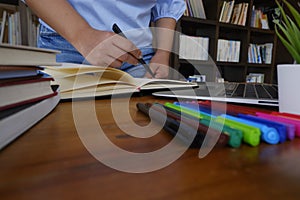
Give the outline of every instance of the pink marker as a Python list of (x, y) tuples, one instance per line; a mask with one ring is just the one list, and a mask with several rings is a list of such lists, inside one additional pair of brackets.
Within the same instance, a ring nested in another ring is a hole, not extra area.
[(263, 118), (275, 121), (280, 123), (284, 123), (291, 124), (295, 125), (295, 135), (298, 137), (300, 137), (300, 122), (299, 120), (291, 119), (283, 117), (270, 114), (258, 112), (256, 112), (256, 115), (262, 118)]

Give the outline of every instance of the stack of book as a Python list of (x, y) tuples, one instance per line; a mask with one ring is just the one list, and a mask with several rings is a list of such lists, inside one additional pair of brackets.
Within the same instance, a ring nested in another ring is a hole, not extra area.
[(48, 50), (30, 47), (20, 46), (14, 46), (6, 44), (1, 44), (0, 47), (0, 126), (1, 133), (0, 138), (0, 150), (31, 127), (53, 110), (58, 103), (60, 98), (58, 94), (58, 86), (51, 86), (52, 77), (44, 73), (41, 66), (46, 65), (58, 65), (56, 62), (56, 57), (57, 51)]

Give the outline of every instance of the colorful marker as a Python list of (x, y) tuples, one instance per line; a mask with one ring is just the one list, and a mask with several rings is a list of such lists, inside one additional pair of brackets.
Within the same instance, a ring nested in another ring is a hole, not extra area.
[(211, 127), (219, 131), (221, 131), (229, 135), (230, 139), (229, 140), (229, 145), (232, 147), (236, 148), (240, 146), (243, 135), (241, 131), (239, 130), (234, 129), (227, 126), (211, 120), (215, 118), (216, 117), (212, 115), (203, 111), (198, 111), (201, 110), (197, 108), (197, 105), (196, 105), (185, 103), (174, 102), (174, 104), (181, 107), (182, 108), (186, 108), (195, 112), (199, 112), (200, 114), (200, 116), (204, 116), (201, 120), (200, 118), (200, 123), (204, 123), (206, 126)]
[(255, 127), (242, 123), (232, 120), (222, 116), (217, 116), (214, 120), (218, 122), (222, 123), (232, 128), (240, 130), (243, 132), (243, 141), (248, 144), (252, 146), (256, 146), (259, 145), (260, 141), (260, 137), (261, 133), (259, 128)]
[(211, 128), (213, 128), (219, 131), (220, 131), (225, 134), (229, 135), (229, 139), (228, 144), (230, 147), (236, 148), (240, 147), (240, 146), (242, 142), (243, 135), (242, 131), (241, 131), (237, 129), (229, 128), (231, 127), (227, 126), (224, 124), (219, 123), (213, 120), (210, 121), (205, 119), (200, 120), (200, 122)]
[(240, 114), (237, 116), (246, 119), (248, 119), (254, 121), (265, 124), (274, 128), (278, 131), (280, 140), (279, 142), (281, 143), (285, 142), (287, 138), (291, 140), (295, 138), (293, 137), (288, 137), (291, 135), (295, 135), (295, 126), (293, 125), (287, 126), (283, 124), (273, 121), (266, 119), (261, 118), (257, 116), (246, 114)]
[(259, 112), (257, 112), (256, 115), (262, 118), (272, 120), (280, 123), (284, 123), (291, 124), (295, 125), (295, 136), (300, 137), (300, 121), (298, 120), (291, 119), (278, 116), (277, 116), (270, 114), (263, 113)]
[(262, 141), (263, 141), (270, 144), (277, 144), (279, 141), (280, 140), (278, 131), (275, 128), (267, 126), (267, 125), (249, 120), (250, 119), (244, 119), (239, 117), (235, 117), (230, 115), (226, 115), (222, 114), (221, 116), (236, 121), (249, 125), (255, 127), (259, 128), (261, 132), (261, 137)]

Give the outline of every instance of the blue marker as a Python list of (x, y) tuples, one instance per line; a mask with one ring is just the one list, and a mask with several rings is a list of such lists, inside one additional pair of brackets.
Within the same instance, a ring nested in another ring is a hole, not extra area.
[[(180, 103), (181, 105), (186, 107), (198, 109), (198, 107), (200, 111), (203, 112), (210, 114), (212, 114), (211, 108), (210, 110), (209, 108), (202, 106), (204, 105), (201, 105), (197, 103), (187, 102), (183, 102), (185, 103)], [(220, 114), (219, 112), (218, 114)]]
[(209, 113), (201, 111), (199, 106), (198, 105), (194, 105), (186, 103), (184, 103), (174, 102), (173, 104), (177, 106), (179, 106), (193, 111), (198, 112), (203, 116), (207, 117), (205, 118), (212, 119), (216, 117), (214, 116)]
[(288, 130), (286, 126), (280, 123), (265, 119), (261, 118), (260, 117), (246, 114), (238, 114), (238, 118), (239, 117), (253, 121), (260, 123), (266, 124), (267, 125), (276, 129), (279, 134), (279, 142), (281, 143), (286, 141), (287, 139), (287, 131), (294, 131), (295, 133), (295, 128), (294, 126), (294, 130)]
[(265, 142), (271, 144), (277, 144), (280, 140), (279, 134), (278, 132), (275, 128), (267, 126), (267, 125), (249, 120), (241, 118), (228, 115), (222, 114), (221, 116), (225, 118), (229, 119), (242, 123), (259, 128), (261, 132), (261, 139)]

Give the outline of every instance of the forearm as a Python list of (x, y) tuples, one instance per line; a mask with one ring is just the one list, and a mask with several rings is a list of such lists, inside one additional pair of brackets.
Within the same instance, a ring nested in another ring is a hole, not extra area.
[(92, 29), (89, 25), (73, 8), (66, 0), (26, 0), (27, 5), (36, 13), (36, 15), (44, 21), (63, 37), (75, 46), (80, 46), (79, 42), (80, 40), (80, 36), (85, 34), (81, 34), (91, 29)]
[(172, 49), (173, 43), (174, 34), (174, 30), (176, 26), (176, 20), (172, 18), (161, 18), (155, 22), (155, 27), (156, 27), (155, 31), (156, 47), (158, 53), (166, 54), (168, 57)]
[[(150, 66), (152, 70), (155, 74), (155, 78), (168, 78), (169, 70), (169, 64), (170, 54), (172, 49), (173, 43), (174, 31), (176, 24), (176, 20), (172, 18), (162, 18), (158, 20), (154, 24), (156, 28), (154, 30), (155, 34), (155, 44), (154, 48), (156, 48), (156, 52), (152, 59), (151, 58)], [(147, 75), (145, 76), (150, 78), (149, 74), (145, 74)]]

